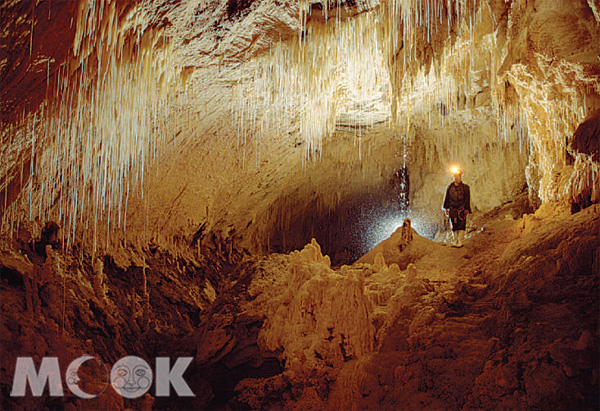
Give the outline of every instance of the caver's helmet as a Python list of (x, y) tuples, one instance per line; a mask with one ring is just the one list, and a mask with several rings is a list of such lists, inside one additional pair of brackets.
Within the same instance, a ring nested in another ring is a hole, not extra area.
[(457, 165), (452, 165), (450, 169), (452, 175), (462, 175), (462, 169)]

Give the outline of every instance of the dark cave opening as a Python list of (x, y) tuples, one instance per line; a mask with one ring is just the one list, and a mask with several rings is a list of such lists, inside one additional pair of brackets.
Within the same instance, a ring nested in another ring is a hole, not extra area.
[[(387, 187), (363, 193), (344, 200), (332, 211), (296, 213), (286, 229), (273, 229), (269, 242), (269, 252), (286, 253), (301, 249), (314, 237), (321, 246), (325, 254), (329, 255), (334, 266), (353, 263), (382, 241), (388, 238), (403, 222), (406, 217), (411, 218), (412, 227), (422, 236), (432, 239), (437, 231), (442, 228), (435, 222), (428, 221), (418, 209), (413, 209), (410, 205), (410, 183), (408, 169), (401, 166), (391, 177)], [(319, 210), (317, 200), (301, 206), (306, 210)], [(297, 204), (285, 206), (293, 209)]]
[(208, 409), (247, 409), (243, 404), (237, 404), (234, 399), (236, 395), (235, 388), (239, 382), (247, 378), (268, 378), (280, 374), (284, 371), (284, 367), (276, 358), (264, 359), (260, 366), (256, 367), (246, 363), (240, 365), (229, 369), (223, 362), (214, 365), (203, 373), (205, 378), (209, 381), (214, 397), (208, 406)]

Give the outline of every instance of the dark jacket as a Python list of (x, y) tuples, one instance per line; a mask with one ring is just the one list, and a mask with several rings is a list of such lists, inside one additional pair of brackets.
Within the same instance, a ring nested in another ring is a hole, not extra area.
[(470, 190), (469, 186), (461, 182), (457, 185), (453, 182), (447, 188), (444, 200), (443, 207), (445, 209), (461, 209), (468, 210), (469, 213), (471, 213), (470, 199)]

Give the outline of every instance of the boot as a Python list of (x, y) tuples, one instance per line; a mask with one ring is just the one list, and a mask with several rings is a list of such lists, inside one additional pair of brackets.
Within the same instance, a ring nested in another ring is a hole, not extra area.
[(456, 246), (458, 247), (462, 247), (463, 245), (464, 238), (465, 234), (465, 231), (464, 230), (460, 230), (456, 232), (457, 234), (457, 239)]
[(454, 247), (459, 247), (459, 236), (458, 231), (452, 231), (452, 239), (451, 246)]

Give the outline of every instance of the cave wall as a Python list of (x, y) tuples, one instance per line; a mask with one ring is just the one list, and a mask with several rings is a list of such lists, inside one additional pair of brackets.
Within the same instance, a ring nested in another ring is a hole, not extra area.
[[(592, 3), (582, 2), (498, 2), (478, 5), (462, 13), (469, 17), (446, 32), (444, 19), (438, 24), (440, 30), (411, 48), (402, 48), (389, 58), (398, 101), (402, 101), (406, 81), (414, 88), (414, 76), (406, 75), (407, 70), (422, 70), (415, 77), (438, 79), (443, 86), (434, 86), (430, 97), (422, 98), (427, 103), (443, 104), (439, 111), (427, 105), (417, 116), (425, 113), (429, 116), (450, 111), (457, 124), (462, 122), (466, 132), (458, 133), (453, 149), (466, 153), (474, 142), (464, 138), (474, 132), (468, 127), (474, 123), (485, 124), (485, 120), (476, 115), (486, 112), (493, 117), (491, 130), (475, 132), (478, 140), (489, 138), (495, 125), (499, 139), (492, 143), (503, 141), (513, 144), (513, 154), (496, 152), (494, 156), (518, 159), (523, 150), (528, 151), (527, 179), (532, 203), (537, 206), (542, 201), (572, 201), (580, 190), (598, 191), (597, 165), (586, 154), (570, 149), (574, 131), (598, 107), (598, 46), (589, 40), (598, 37), (598, 19)], [(408, 66), (405, 61), (411, 57), (433, 62), (431, 66)], [(437, 146), (443, 146), (448, 133), (441, 130), (430, 139)], [(567, 163), (567, 156), (575, 157), (577, 173)], [(403, 35), (420, 36), (419, 30), (408, 31), (405, 27)], [(510, 173), (503, 181), (514, 181)], [(486, 197), (493, 198), (492, 193), (486, 190)], [(420, 104), (415, 98), (410, 105)], [(519, 154), (514, 150), (519, 142)]]
[[(507, 34), (515, 40), (508, 46), (507, 55), (500, 72), (511, 82), (516, 91), (520, 105), (527, 116), (532, 142), (529, 166), (532, 171), (529, 175), (529, 184), (537, 190), (542, 201), (551, 201), (563, 198), (572, 199), (583, 190), (594, 191), (593, 198), (598, 199), (598, 163), (594, 164), (588, 155), (571, 148), (575, 129), (591, 114), (598, 110), (599, 105), (598, 60), (598, 43), (592, 40), (599, 35), (599, 18), (590, 2), (561, 3), (551, 2), (528, 2), (521, 16), (515, 19)], [(575, 158), (575, 169), (585, 169), (585, 173), (574, 173), (567, 160), (568, 155)]]

